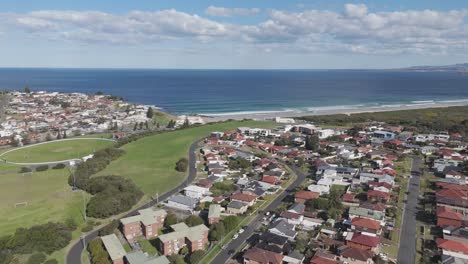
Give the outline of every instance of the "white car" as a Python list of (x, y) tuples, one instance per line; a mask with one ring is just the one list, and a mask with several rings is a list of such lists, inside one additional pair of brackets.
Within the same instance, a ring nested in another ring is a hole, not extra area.
[(240, 234), (242, 234), (244, 231), (244, 229), (241, 229), (237, 232)]
[(238, 238), (238, 234), (236, 233), (233, 237), (232, 239), (237, 239)]

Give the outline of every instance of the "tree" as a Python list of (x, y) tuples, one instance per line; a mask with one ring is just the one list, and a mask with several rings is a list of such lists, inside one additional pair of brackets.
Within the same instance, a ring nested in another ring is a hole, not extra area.
[(219, 222), (211, 226), (209, 233), (209, 240), (212, 241), (219, 241), (225, 236), (226, 232), (226, 231), (225, 227), (223, 223)]
[(191, 215), (185, 219), (185, 223), (190, 227), (196, 226), (199, 225), (204, 224), (204, 220), (200, 217), (196, 215)]
[(52, 139), (52, 137), (50, 133), (47, 133), (46, 137), (46, 141), (51, 141)]
[(43, 263), (46, 264), (58, 264), (58, 261), (55, 259), (50, 259), (45, 262)]
[(189, 121), (187, 116), (182, 126), (182, 128), (188, 128), (190, 126), (190, 122)]
[(238, 216), (229, 216), (225, 218), (224, 217), (223, 223), (227, 232), (229, 232), (233, 230), (240, 224), (240, 220)]
[(154, 112), (152, 107), (149, 107), (146, 114), (147, 118), (152, 119), (154, 115)]
[(177, 160), (176, 166), (176, 170), (180, 172), (186, 172), (188, 168), (188, 162), (187, 158), (181, 158), (181, 160), (180, 158), (178, 162)]
[(24, 92), (29, 94), (30, 92), (31, 94), (31, 90), (27, 84), (24, 88)]
[(167, 257), (171, 264), (186, 264), (185, 260), (184, 259), (181, 255), (180, 255), (175, 254), (171, 255)]
[(178, 223), (178, 219), (176, 215), (173, 213), (168, 213), (165, 219), (164, 224), (165, 227), (170, 227), (170, 226)]
[(159, 121), (156, 125), (156, 126), (159, 130), (160, 127), (160, 125)]
[(146, 129), (148, 130), (149, 129), (149, 125), (147, 121), (146, 120), (145, 125)]
[(190, 263), (192, 264), (196, 264), (201, 262), (201, 261), (204, 257), (206, 253), (204, 250), (195, 250), (190, 256)]
[(189, 253), (189, 248), (186, 246), (185, 246), (180, 250), (180, 254), (185, 256), (186, 255)]
[(174, 128), (176, 124), (177, 123), (173, 120), (170, 120), (167, 125), (166, 127), (169, 128)]
[(135, 123), (133, 130), (136, 131), (138, 127), (138, 123)]
[(139, 125), (139, 129), (142, 130), (143, 128), (144, 123), (142, 122), (140, 122)]
[(103, 92), (99, 90), (100, 91), (98, 91), (94, 94), (99, 95), (103, 95)]
[(62, 134), (61, 136), (60, 130), (57, 134), (56, 139), (59, 139), (57, 140), (62, 139)]
[(63, 136), (64, 139), (68, 138), (67, 137), (66, 131), (64, 131)]
[(319, 139), (317, 134), (312, 134), (314, 135), (307, 136), (306, 140), (305, 147), (307, 150), (317, 151), (319, 148)]

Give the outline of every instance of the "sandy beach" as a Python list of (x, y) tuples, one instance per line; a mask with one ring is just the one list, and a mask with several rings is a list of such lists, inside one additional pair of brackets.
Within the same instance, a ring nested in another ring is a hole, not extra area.
[(468, 105), (468, 100), (454, 101), (456, 100), (448, 102), (434, 102), (414, 104), (406, 104), (382, 106), (357, 108), (355, 107), (325, 107), (319, 108), (309, 111), (274, 111), (256, 112), (232, 113), (209, 115), (199, 115), (207, 122), (215, 122), (227, 120), (240, 120), (244, 119), (265, 120), (270, 120), (276, 117), (290, 117), (292, 118), (297, 117), (319, 115), (348, 114), (380, 112), (391, 111), (406, 110), (419, 109), (436, 108), (458, 106), (464, 106)]

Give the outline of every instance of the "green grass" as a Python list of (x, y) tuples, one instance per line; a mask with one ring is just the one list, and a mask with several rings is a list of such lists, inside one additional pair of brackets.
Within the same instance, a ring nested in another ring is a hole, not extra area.
[[(80, 191), (72, 192), (67, 183), (68, 170), (52, 170), (23, 174), (8, 174), (0, 175), (0, 236), (11, 234), (19, 227), (30, 227), (34, 225), (43, 224), (49, 221), (63, 221), (69, 218), (73, 218), (79, 225), (82, 221), (83, 202)], [(27, 206), (19, 207), (14, 208), (16, 203), (28, 202)]]
[(81, 158), (96, 151), (113, 145), (113, 141), (97, 140), (86, 140), (80, 139), (82, 140), (53, 141), (39, 145), (32, 145), (6, 154), (0, 157), (13, 162), (43, 162), (64, 160), (76, 158)]
[(140, 239), (139, 238), (138, 242), (141, 246), (142, 250), (147, 253), (151, 256), (157, 255), (158, 251), (157, 250), (149, 241), (144, 238)]
[(273, 127), (277, 124), (269, 122), (247, 121), (243, 122), (238, 121), (213, 124), (149, 136), (123, 146), (126, 154), (112, 163), (104, 170), (97, 175), (118, 175), (132, 179), (138, 187), (147, 194), (153, 196), (156, 192), (163, 193), (176, 186), (185, 178), (186, 173), (177, 172), (174, 168), (177, 160), (188, 155), (189, 146), (196, 140), (208, 135), (211, 131), (221, 131), (234, 129), (240, 126), (263, 127)]

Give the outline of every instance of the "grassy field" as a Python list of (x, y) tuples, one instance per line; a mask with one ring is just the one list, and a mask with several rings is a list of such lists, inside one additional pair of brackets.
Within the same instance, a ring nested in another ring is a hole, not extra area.
[(87, 139), (87, 140), (82, 139), (78, 140), (54, 141), (39, 145), (32, 145), (29, 147), (24, 148), (8, 153), (1, 157), (2, 158), (14, 162), (43, 162), (64, 160), (83, 157), (103, 148), (111, 146), (114, 144), (112, 141), (98, 140)]
[(162, 193), (178, 185), (184, 178), (187, 174), (175, 171), (174, 167), (177, 160), (188, 155), (188, 148), (194, 141), (207, 135), (213, 131), (222, 131), (236, 128), (240, 126), (263, 127), (271, 127), (278, 126), (274, 123), (269, 122), (247, 121), (243, 122), (237, 121), (209, 125), (170, 132), (143, 138), (122, 147), (127, 152), (124, 156), (113, 162), (104, 170), (97, 175), (118, 175), (132, 179), (145, 193), (152, 196), (157, 192)]
[[(68, 170), (64, 169), (60, 170), (52, 170), (23, 174), (6, 174), (0, 175), (0, 236), (11, 234), (19, 227), (27, 227), (52, 221), (63, 221), (69, 218), (73, 218), (76, 223), (80, 223), (82, 218), (83, 205), (82, 196), (79, 191), (72, 192), (67, 183)], [(15, 207), (16, 204), (26, 202), (27, 206), (21, 206)]]

